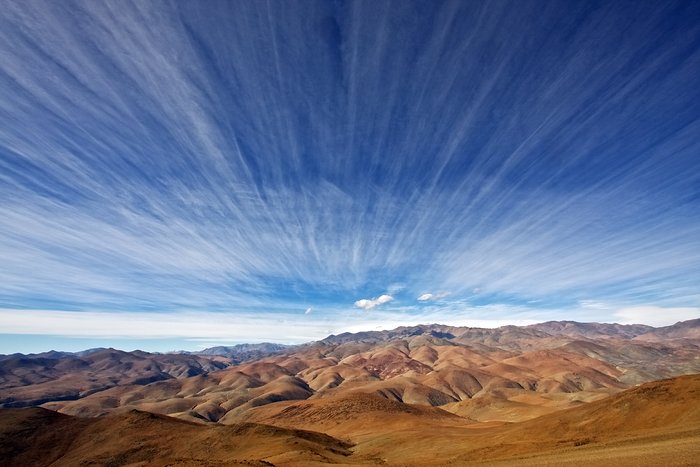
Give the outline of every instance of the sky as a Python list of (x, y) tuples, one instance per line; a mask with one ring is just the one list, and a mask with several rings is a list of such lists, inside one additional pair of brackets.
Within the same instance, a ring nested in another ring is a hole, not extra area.
[(492, 327), (555, 320), (639, 323), (661, 326), (700, 316), (700, 2), (402, 1), (28, 1), (0, 0), (0, 353), (75, 350), (98, 346), (164, 351), (249, 342), (301, 343), (336, 333), (428, 323)]

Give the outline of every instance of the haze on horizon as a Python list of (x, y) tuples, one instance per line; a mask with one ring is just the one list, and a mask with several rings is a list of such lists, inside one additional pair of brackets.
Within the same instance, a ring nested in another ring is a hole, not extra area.
[(0, 353), (82, 349), (99, 345), (150, 350), (170, 350), (243, 342), (301, 343), (335, 333), (435, 322), (456, 325), (497, 326), (559, 319), (665, 325), (700, 315), (700, 2), (650, 2), (230, 2), (3, 1), (0, 15)]

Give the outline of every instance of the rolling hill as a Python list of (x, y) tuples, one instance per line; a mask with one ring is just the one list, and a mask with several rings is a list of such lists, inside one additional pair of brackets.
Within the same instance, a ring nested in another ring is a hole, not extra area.
[(41, 406), (67, 414), (82, 416), (100, 416), (119, 409), (137, 409), (200, 422), (239, 420), (250, 410), (276, 402), (321, 399), (364, 393), (399, 402), (438, 407), (475, 421), (518, 421), (606, 397), (643, 382), (700, 372), (700, 339), (696, 337), (700, 322), (696, 320), (658, 329), (647, 326), (564, 322), (551, 322), (533, 326), (486, 329), (430, 325), (398, 328), (393, 330), (339, 335), (291, 348), (268, 346), (239, 347), (235, 356), (219, 355), (225, 350), (213, 349), (212, 355), (158, 354), (100, 349), (81, 355), (56, 352), (37, 356), (12, 355), (0, 359), (0, 405), (6, 407)]
[(136, 410), (119, 411), (100, 418), (82, 418), (61, 414), (41, 408), (0, 409), (0, 464), (9, 466), (136, 465), (148, 466), (163, 465), (212, 466), (230, 465), (278, 466), (338, 464), (351, 465), (574, 465), (693, 465), (700, 454), (700, 375), (690, 375), (645, 384), (598, 401), (517, 423), (477, 423), (445, 412), (438, 408), (411, 405), (361, 393), (344, 396), (296, 402), (278, 402), (252, 410), (250, 418), (266, 422), (238, 422), (227, 425), (194, 423)]
[(691, 465), (697, 459), (700, 442), (700, 319), (661, 328), (592, 323), (552, 322), (531, 326), (488, 329), (428, 325), (333, 336), (291, 348), (260, 345), (215, 349), (202, 353), (153, 354), (100, 348), (79, 353), (49, 352), (37, 355), (0, 356), (0, 465), (319, 465), (329, 463), (372, 465), (473, 465), (478, 463), (512, 465), (577, 465), (592, 458), (595, 465), (636, 465), (653, 461), (657, 465)]

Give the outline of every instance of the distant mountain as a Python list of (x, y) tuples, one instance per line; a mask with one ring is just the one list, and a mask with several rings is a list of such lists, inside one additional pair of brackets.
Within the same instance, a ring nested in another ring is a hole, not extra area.
[(34, 359), (37, 358), (44, 358), (53, 359), (65, 357), (71, 357), (75, 356), (80, 357), (86, 356), (94, 353), (106, 350), (106, 348), (100, 347), (76, 352), (71, 352), (51, 350), (46, 352), (25, 354), (17, 353), (6, 355), (0, 354), (0, 360), (11, 357), (18, 357)]
[(528, 326), (530, 328), (545, 332), (549, 334), (555, 334), (576, 337), (587, 337), (591, 338), (610, 337), (617, 337), (629, 339), (650, 332), (654, 332), (655, 328), (645, 325), (638, 324), (628, 325), (624, 325), (613, 323), (582, 323), (571, 321), (551, 321), (547, 322)]
[(103, 351), (108, 349), (103, 347), (99, 347), (97, 348), (92, 348), (77, 352), (74, 352), (74, 355), (81, 357), (87, 356), (91, 354)]
[(265, 357), (281, 353), (294, 347), (280, 344), (270, 343), (259, 343), (257, 344), (240, 344), (232, 346), (218, 346), (205, 349), (201, 351), (193, 352), (196, 355), (221, 356), (227, 357), (236, 363), (240, 363)]
[(96, 416), (123, 409), (135, 409), (162, 413), (197, 422), (235, 423), (246, 420), (266, 405), (295, 400), (341, 398), (357, 391), (393, 401), (438, 407), (473, 420), (517, 421), (604, 397), (643, 382), (700, 372), (700, 319), (660, 328), (650, 326), (565, 322), (551, 322), (530, 326), (508, 326), (492, 329), (447, 326), (438, 324), (404, 327), (389, 330), (333, 335), (319, 341), (291, 347), (274, 344), (248, 344), (226, 347), (216, 347), (194, 354), (156, 354), (100, 349), (78, 355), (53, 353), (37, 356), (13, 355), (0, 360), (0, 403), (7, 407), (39, 405), (73, 415)]
[(421, 335), (429, 335), (438, 338), (453, 338), (458, 334), (468, 328), (464, 328), (435, 324), (404, 327), (399, 327), (392, 330), (372, 331), (353, 333), (348, 332), (337, 335), (331, 335), (320, 341), (322, 343), (334, 345), (353, 342), (354, 343), (372, 343), (387, 342), (393, 340), (406, 338)]
[(153, 354), (138, 351), (128, 352), (112, 349), (96, 349), (92, 351), (73, 354), (58, 352), (51, 352), (26, 356), (17, 354), (0, 359), (0, 407), (21, 407), (38, 405), (52, 401), (77, 400), (116, 386), (144, 386), (156, 381), (190, 377), (225, 368), (229, 363), (205, 357), (185, 355)]
[(76, 355), (71, 352), (63, 352), (52, 350), (51, 351), (33, 354), (25, 354), (17, 353), (6, 355), (0, 355), (0, 360), (11, 358), (41, 359), (42, 358), (58, 358)]
[(680, 322), (673, 325), (657, 328), (653, 328), (648, 332), (637, 337), (640, 339), (654, 340), (675, 339), (683, 338), (688, 339), (700, 339), (700, 318), (697, 319)]

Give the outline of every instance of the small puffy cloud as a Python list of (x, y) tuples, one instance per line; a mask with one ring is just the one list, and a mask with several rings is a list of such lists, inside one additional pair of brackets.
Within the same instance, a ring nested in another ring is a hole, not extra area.
[(377, 303), (380, 304), (386, 303), (393, 300), (393, 297), (390, 295), (385, 294), (383, 295), (382, 295), (376, 299)]
[(310, 307), (309, 307), (305, 310), (304, 314), (308, 315), (309, 314), (312, 312), (312, 308)]
[(440, 292), (442, 293), (435, 294), (429, 293), (425, 293), (421, 295), (416, 299), (419, 301), (432, 301), (439, 300), (446, 297), (449, 294), (445, 292)]
[(357, 307), (365, 310), (369, 310), (374, 308), (379, 305), (392, 301), (394, 298), (390, 295), (384, 294), (374, 299), (362, 299), (358, 300), (353, 304)]

